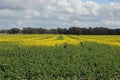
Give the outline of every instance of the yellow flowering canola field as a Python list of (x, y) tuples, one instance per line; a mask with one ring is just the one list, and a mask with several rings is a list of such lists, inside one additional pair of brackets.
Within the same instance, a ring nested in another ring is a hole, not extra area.
[[(69, 44), (76, 45), (81, 43), (79, 42), (96, 42), (102, 44), (106, 44), (120, 46), (120, 37), (119, 35), (57, 35), (47, 34), (43, 34), (37, 35), (34, 34), (30, 35), (0, 35), (0, 42), (14, 42), (22, 45), (33, 46), (52, 46), (65, 44)], [(61, 36), (61, 39), (58, 39), (58, 37), (59, 37)]]

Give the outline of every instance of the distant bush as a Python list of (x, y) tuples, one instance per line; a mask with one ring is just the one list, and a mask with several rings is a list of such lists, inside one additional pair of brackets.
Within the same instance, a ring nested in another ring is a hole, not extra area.
[(35, 28), (27, 27), (25, 28), (24, 28), (21, 30), (17, 28), (13, 28), (9, 30), (0, 30), (0, 33), (4, 33), (15, 34), (19, 33), (28, 34), (70, 34), (85, 35), (120, 35), (120, 29), (112, 29), (101, 27), (97, 27), (93, 28), (91, 27), (87, 28), (73, 27), (67, 28), (69, 29), (63, 28), (51, 29), (39, 28)]

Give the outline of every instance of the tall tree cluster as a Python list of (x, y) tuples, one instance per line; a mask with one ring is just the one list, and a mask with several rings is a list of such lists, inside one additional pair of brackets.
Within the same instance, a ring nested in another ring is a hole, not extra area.
[(25, 34), (69, 34), (84, 35), (120, 35), (120, 29), (111, 29), (103, 27), (99, 27), (91, 28), (93, 27), (85, 28), (75, 27), (71, 27), (67, 29), (68, 28), (62, 28), (52, 29), (38, 28), (37, 28), (26, 27), (22, 29), (14, 28), (7, 30), (0, 30), (0, 33), (17, 34), (20, 34), (18, 33)]

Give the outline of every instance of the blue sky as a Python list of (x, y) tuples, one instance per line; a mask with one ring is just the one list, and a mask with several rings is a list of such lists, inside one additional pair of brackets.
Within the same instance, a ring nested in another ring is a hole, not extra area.
[(81, 0), (84, 1), (91, 1), (95, 2), (99, 4), (108, 4), (112, 1), (108, 0)]
[(116, 28), (120, 28), (120, 5), (119, 1), (115, 0), (0, 0), (0, 29), (7, 29), (15, 27), (17, 28), (30, 27), (36, 27), (51, 28), (55, 28), (59, 27), (66, 28), (73, 26), (84, 27), (101, 27)]

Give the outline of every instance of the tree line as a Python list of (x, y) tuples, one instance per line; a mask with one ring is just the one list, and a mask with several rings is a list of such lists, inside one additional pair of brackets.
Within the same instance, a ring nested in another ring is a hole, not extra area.
[(67, 29), (68, 28), (62, 28), (52, 29), (38, 28), (37, 28), (26, 27), (22, 29), (14, 28), (6, 30), (7, 29), (1, 30), (0, 29), (0, 33), (16, 34), (20, 34), (18, 33), (25, 34), (69, 34), (84, 35), (120, 35), (120, 29), (111, 29), (103, 27), (99, 27), (91, 28), (93, 27), (85, 28), (75, 27), (71, 27)]

